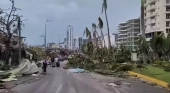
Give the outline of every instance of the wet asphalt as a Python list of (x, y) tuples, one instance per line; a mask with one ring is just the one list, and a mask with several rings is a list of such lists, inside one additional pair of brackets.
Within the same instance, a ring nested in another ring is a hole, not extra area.
[(130, 87), (125, 84), (123, 84), (120, 86), (110, 86), (104, 85), (107, 83), (105, 82), (97, 82), (94, 78), (93, 80), (89, 73), (73, 73), (66, 70), (62, 69), (62, 66), (64, 66), (66, 62), (62, 62), (61, 65), (61, 67), (59, 68), (53, 67), (55, 68), (49, 67), (47, 69), (47, 73), (43, 78), (36, 82), (25, 84), (21, 84), (13, 88), (11, 91), (16, 91), (13, 93), (169, 93), (162, 89), (157, 87), (154, 87), (150, 85), (143, 83), (141, 81), (129, 80), (125, 80), (121, 82), (128, 83), (126, 82), (131, 83)]

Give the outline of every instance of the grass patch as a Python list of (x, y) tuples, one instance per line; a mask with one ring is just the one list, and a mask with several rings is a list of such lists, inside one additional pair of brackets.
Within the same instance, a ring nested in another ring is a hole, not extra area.
[(135, 68), (133, 71), (147, 76), (158, 79), (159, 80), (161, 80), (165, 82), (170, 83), (170, 78), (169, 80), (170, 74), (170, 72), (168, 72), (164, 71), (164, 69), (157, 67), (152, 66), (150, 65), (151, 66), (146, 66), (147, 69), (142, 69), (142, 71), (139, 70), (141, 69)]

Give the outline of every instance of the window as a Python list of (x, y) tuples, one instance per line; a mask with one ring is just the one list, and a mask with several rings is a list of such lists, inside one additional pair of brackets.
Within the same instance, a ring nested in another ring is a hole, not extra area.
[(166, 23), (166, 27), (170, 27), (170, 21), (167, 21)]
[(170, 2), (170, 0), (166, 0), (166, 4), (169, 4)]
[(146, 4), (146, 0), (144, 0), (144, 4)]
[(166, 14), (166, 19), (170, 19), (170, 13), (168, 14)]
[(166, 33), (169, 33), (170, 32), (170, 28), (168, 29), (166, 29)]
[(170, 6), (166, 6), (166, 11), (170, 11)]

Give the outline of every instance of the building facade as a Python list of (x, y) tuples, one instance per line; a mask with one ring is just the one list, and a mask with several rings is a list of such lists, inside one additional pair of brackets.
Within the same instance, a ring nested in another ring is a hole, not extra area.
[(70, 50), (73, 50), (73, 26), (69, 25), (67, 28), (67, 33), (66, 37), (67, 35), (66, 40), (66, 48)]
[(82, 47), (83, 43), (83, 39), (80, 37), (75, 37), (73, 40), (74, 51), (75, 50), (80, 50)]
[(123, 23), (120, 23), (118, 26), (118, 32), (119, 30), (117, 41), (116, 41), (118, 45), (124, 45), (130, 48), (135, 49), (137, 48), (137, 44), (139, 37), (139, 35), (138, 35), (140, 32), (140, 19), (133, 19), (129, 20)]
[(162, 32), (166, 35), (165, 36), (170, 32), (170, 0), (144, 0), (144, 12), (145, 26), (145, 30), (146, 40), (148, 41), (153, 37), (154, 33), (158, 33), (158, 34)]

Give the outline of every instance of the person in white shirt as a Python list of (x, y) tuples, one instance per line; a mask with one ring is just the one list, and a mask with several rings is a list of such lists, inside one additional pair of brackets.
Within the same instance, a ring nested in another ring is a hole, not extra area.
[(55, 59), (56, 67), (60, 67), (60, 65), (59, 61), (57, 57), (55, 57)]
[(55, 58), (55, 62), (58, 62), (58, 58), (56, 56)]

